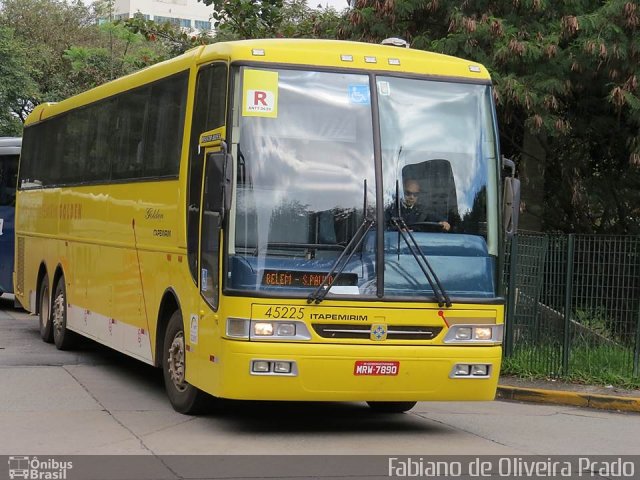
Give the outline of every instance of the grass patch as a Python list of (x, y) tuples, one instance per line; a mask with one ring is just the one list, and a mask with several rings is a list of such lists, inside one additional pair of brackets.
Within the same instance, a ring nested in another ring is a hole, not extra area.
[(547, 346), (536, 347), (520, 347), (515, 349), (512, 356), (503, 358), (502, 370), (504, 374), (527, 378), (559, 378), (577, 383), (595, 385), (611, 385), (623, 388), (632, 389), (640, 388), (640, 377), (633, 377), (633, 350), (623, 347), (607, 345), (593, 346), (584, 345), (572, 347), (569, 356), (569, 367), (568, 372), (562, 372), (562, 350), (560, 346)]

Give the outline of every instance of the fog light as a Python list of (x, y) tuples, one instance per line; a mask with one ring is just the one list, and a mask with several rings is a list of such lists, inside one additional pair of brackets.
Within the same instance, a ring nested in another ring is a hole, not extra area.
[(270, 363), (267, 361), (254, 361), (252, 365), (252, 370), (253, 372), (262, 373), (266, 373), (270, 371)]
[(286, 336), (290, 337), (295, 336), (296, 332), (296, 328), (295, 324), (289, 323), (281, 323), (277, 325), (276, 334), (278, 336)]
[(474, 336), (476, 340), (491, 340), (492, 336), (492, 328), (490, 327), (476, 327), (474, 330)]
[(254, 324), (254, 334), (258, 336), (269, 336), (273, 335), (273, 324), (271, 323), (263, 322), (259, 322)]
[(456, 331), (455, 336), (456, 340), (470, 340), (471, 338), (472, 332), (472, 328), (470, 327), (459, 327)]
[(274, 364), (274, 372), (277, 373), (291, 373), (291, 363), (289, 362), (276, 361)]
[(471, 375), (474, 376), (487, 376), (488, 372), (488, 366), (486, 365), (472, 365), (471, 371)]
[(454, 376), (468, 376), (470, 372), (470, 365), (463, 364), (459, 364), (455, 366)]

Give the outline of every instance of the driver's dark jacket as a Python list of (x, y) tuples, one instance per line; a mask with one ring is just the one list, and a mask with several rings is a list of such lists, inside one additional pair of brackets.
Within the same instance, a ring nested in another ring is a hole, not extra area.
[[(405, 222), (408, 226), (416, 223), (428, 221), (436, 221), (429, 218), (431, 217), (421, 204), (416, 203), (411, 207), (407, 206), (402, 202), (400, 208), (400, 213)], [(391, 220), (392, 218), (397, 216), (397, 207), (395, 204), (385, 209), (385, 224), (390, 228), (395, 228)]]

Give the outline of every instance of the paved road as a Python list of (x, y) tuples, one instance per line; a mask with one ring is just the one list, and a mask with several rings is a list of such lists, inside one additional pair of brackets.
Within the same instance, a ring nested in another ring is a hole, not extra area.
[(470, 454), (522, 455), (529, 454), (640, 454), (640, 415), (605, 412), (569, 407), (496, 402), (466, 403), (421, 403), (408, 414), (391, 416), (375, 415), (363, 404), (229, 402), (224, 411), (200, 417), (184, 416), (173, 411), (164, 394), (161, 376), (157, 370), (90, 342), (75, 352), (59, 352), (51, 345), (42, 343), (39, 338), (36, 318), (13, 309), (11, 300), (0, 299), (0, 433), (0, 455), (31, 454), (153, 454), (396, 454), (411, 455)]

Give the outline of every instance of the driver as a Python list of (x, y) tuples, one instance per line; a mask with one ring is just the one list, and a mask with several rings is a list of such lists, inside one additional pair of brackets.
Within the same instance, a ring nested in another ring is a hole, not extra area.
[[(443, 231), (448, 232), (451, 227), (449, 223), (440, 219), (434, 218), (434, 215), (418, 201), (421, 192), (419, 182), (415, 179), (405, 179), (403, 183), (403, 199), (400, 206), (400, 213), (405, 222), (409, 226), (423, 222), (431, 222), (440, 224)], [(387, 224), (391, 224), (391, 218), (396, 215), (397, 205), (393, 204), (387, 208), (386, 215)]]

